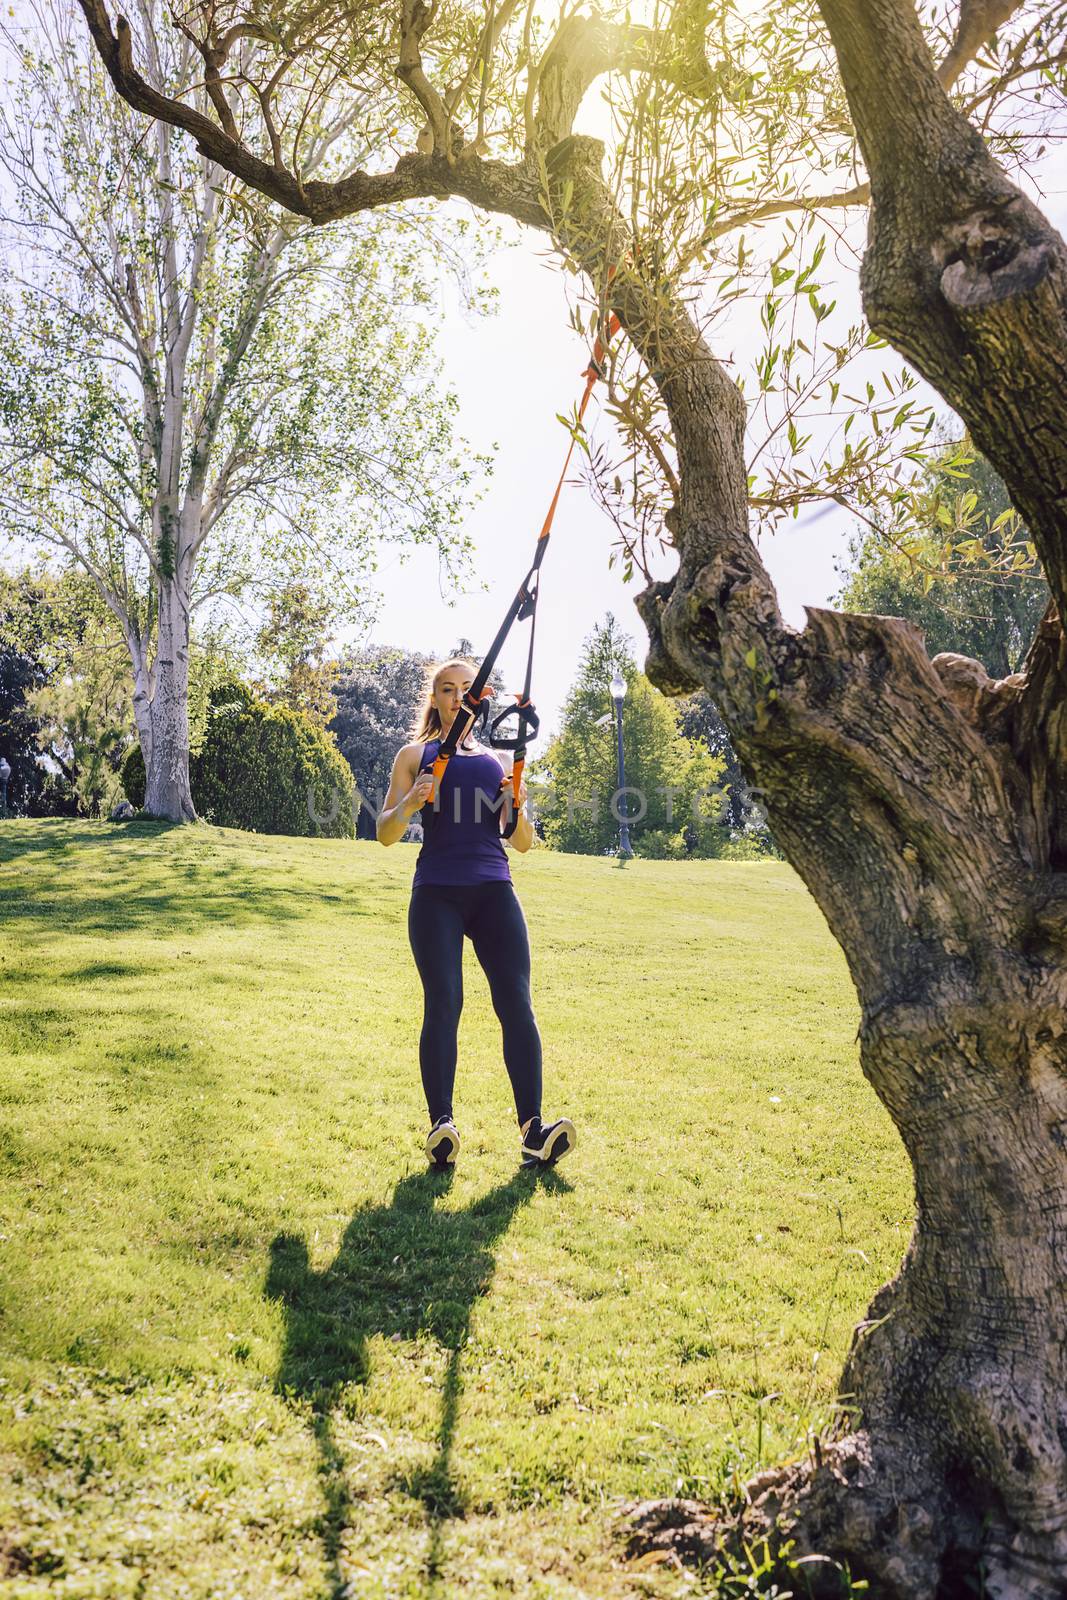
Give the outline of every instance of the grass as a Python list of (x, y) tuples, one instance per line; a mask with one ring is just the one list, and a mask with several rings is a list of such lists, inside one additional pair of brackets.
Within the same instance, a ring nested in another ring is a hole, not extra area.
[(709, 1497), (762, 1464), (799, 1452), (828, 1405), (850, 1330), (876, 1286), (896, 1269), (910, 1228), (911, 1184), (899, 1140), (857, 1068), (855, 1000), (843, 959), (800, 880), (782, 863), (618, 863), (537, 852), (514, 866), (534, 945), (535, 1002), (545, 1043), (546, 1114), (566, 1110), (579, 1126), (580, 1148), (540, 1180), (517, 1170), (517, 1131), (485, 983), (469, 951), (457, 1102), (464, 1158), (452, 1180), (424, 1171), (417, 1037), (422, 1002), (405, 935), (411, 848), (263, 837), (210, 828), (6, 821), (0, 837), (0, 1596), (114, 1600), (299, 1600), (686, 1595), (707, 1585), (666, 1565), (625, 1565), (612, 1523), (625, 1500), (678, 1493)]

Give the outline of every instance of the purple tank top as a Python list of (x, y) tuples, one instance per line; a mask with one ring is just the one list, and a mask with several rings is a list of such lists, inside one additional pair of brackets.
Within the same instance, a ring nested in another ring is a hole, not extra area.
[[(417, 859), (413, 885), (454, 885), (511, 880), (507, 855), (500, 832), (502, 811), (501, 782), (504, 775), (500, 763), (491, 755), (482, 753), (474, 755), (456, 755), (449, 760), (442, 778), (436, 805), (424, 805), (419, 814), (423, 826), (424, 842)], [(438, 751), (439, 740), (424, 743), (419, 771), (431, 767)]]

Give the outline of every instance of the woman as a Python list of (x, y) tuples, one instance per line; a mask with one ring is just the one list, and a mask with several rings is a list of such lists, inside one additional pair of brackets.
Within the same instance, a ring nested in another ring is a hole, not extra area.
[[(502, 1026), (504, 1056), (513, 1091), (521, 1134), (521, 1154), (525, 1165), (552, 1164), (575, 1145), (575, 1130), (567, 1118), (545, 1125), (541, 1122), (541, 1043), (530, 1000), (530, 951), (524, 915), (513, 888), (501, 831), (509, 813), (504, 790), (509, 778), (495, 754), (478, 746), (469, 732), (447, 764), (436, 803), (431, 803), (433, 762), (476, 674), (472, 663), (454, 658), (433, 670), (412, 739), (395, 757), (388, 796), (377, 822), (377, 838), (386, 846), (400, 840), (414, 816), (420, 812), (425, 839), (416, 864), (408, 923), (411, 946), (424, 991), (424, 1016), (420, 1042), (420, 1064), (431, 1124), (425, 1147), (428, 1160), (441, 1169), (455, 1162), (461, 1144), (452, 1107), (462, 995), (462, 941), (467, 936), (488, 979), (494, 1008)], [(524, 853), (533, 843), (533, 827), (525, 812), (526, 789), (522, 785), (512, 847)]]

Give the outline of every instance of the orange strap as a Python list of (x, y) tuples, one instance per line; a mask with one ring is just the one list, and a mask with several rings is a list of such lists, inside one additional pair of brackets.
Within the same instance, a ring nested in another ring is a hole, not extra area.
[[(609, 317), (605, 335), (596, 339), (590, 363), (585, 371), (586, 383), (577, 411), (577, 422), (581, 425), (594, 386), (601, 376), (607, 345), (620, 327), (619, 319), (613, 312)], [(549, 536), (572, 457), (576, 439), (573, 433), (561, 473), (538, 540), (543, 540)]]
[[(620, 319), (612, 312), (608, 317), (604, 335), (596, 337), (591, 358), (584, 374), (586, 382), (577, 410), (577, 426), (582, 423), (595, 384), (602, 376), (607, 346), (621, 327)], [(572, 458), (576, 440), (577, 427), (572, 435), (561, 473), (538, 538), (538, 547), (549, 537)], [(449, 758), (438, 755), (433, 764), (434, 787), (429, 799), (431, 803), (436, 803), (441, 781)], [(513, 762), (512, 777), (513, 804), (517, 807), (522, 774), (525, 758)], [(487, 685), (480, 698), (485, 700), (494, 693)], [(529, 703), (518, 695), (519, 705)], [(614, 274), (614, 269), (610, 269), (609, 280)], [(462, 706), (457, 715), (465, 714)], [(473, 713), (468, 713), (469, 720), (473, 720)]]

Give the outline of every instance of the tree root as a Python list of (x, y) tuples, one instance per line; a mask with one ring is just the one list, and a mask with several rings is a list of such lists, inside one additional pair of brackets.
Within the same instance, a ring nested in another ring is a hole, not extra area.
[(813, 1459), (766, 1471), (749, 1482), (739, 1507), (712, 1507), (690, 1500), (647, 1501), (626, 1508), (620, 1530), (631, 1559), (653, 1552), (670, 1553), (690, 1566), (747, 1571), (748, 1552), (768, 1551), (777, 1576), (795, 1595), (817, 1600), (842, 1600), (850, 1594), (850, 1580), (865, 1580), (867, 1600), (962, 1600), (981, 1594), (989, 1600), (1067, 1600), (1067, 1578), (1051, 1544), (1042, 1554), (1027, 1536), (1012, 1532), (960, 1482), (934, 1466), (931, 1452), (906, 1441), (879, 1437), (876, 1449), (865, 1430), (816, 1445)]
[(635, 1556), (652, 1551), (671, 1551), (688, 1564), (712, 1565), (766, 1544), (798, 1595), (807, 1594), (814, 1600), (840, 1600), (849, 1593), (849, 1578), (867, 1580), (871, 1600), (948, 1600), (941, 1590), (943, 1560), (950, 1528), (923, 1465), (902, 1450), (894, 1466), (880, 1456), (876, 1466), (867, 1435), (861, 1431), (818, 1447), (813, 1461), (763, 1472), (746, 1486), (744, 1503), (732, 1514), (689, 1501), (650, 1501), (630, 1508), (623, 1527), (628, 1554)]

